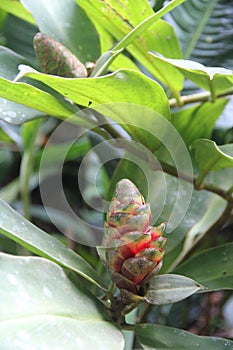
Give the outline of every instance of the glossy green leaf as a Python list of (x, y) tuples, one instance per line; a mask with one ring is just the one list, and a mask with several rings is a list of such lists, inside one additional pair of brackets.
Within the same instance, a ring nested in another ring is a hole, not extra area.
[(226, 339), (214, 337), (210, 337), (198, 336), (183, 330), (171, 327), (157, 325), (147, 324), (143, 324), (135, 326), (135, 331), (137, 338), (142, 346), (144, 350), (158, 350), (162, 349), (167, 350), (167, 349), (180, 350), (193, 350), (198, 349), (205, 350), (203, 349), (214, 350), (228, 350), (232, 349), (233, 345), (233, 341)]
[(231, 67), (233, 62), (232, 34), (231, 29), (233, 26), (232, 5), (231, 0), (224, 1), (218, 0), (211, 1), (205, 0), (197, 0), (193, 1), (186, 1), (169, 14), (172, 18), (172, 22), (174, 26), (183, 50), (185, 58), (189, 58), (202, 64), (214, 66), (221, 64), (222, 67)]
[[(223, 213), (223, 212), (226, 207), (226, 201), (222, 198), (215, 195), (210, 195), (210, 197), (205, 201), (203, 206), (200, 206), (202, 210), (202, 214), (198, 221), (194, 223), (186, 233), (184, 241), (182, 245), (182, 250), (180, 254), (176, 260), (174, 259), (172, 266), (169, 270), (173, 270), (173, 267), (177, 265), (195, 245), (206, 233)], [(205, 196), (205, 192), (203, 196), (199, 196), (199, 200)]]
[(206, 289), (201, 290), (201, 292), (216, 290), (227, 289), (233, 289), (233, 283), (232, 285), (233, 275), (233, 260), (232, 255), (233, 243), (229, 243), (217, 247), (209, 249), (195, 256), (175, 269), (175, 273), (178, 273), (194, 279), (203, 285)]
[(0, 8), (24, 20), (34, 24), (35, 22), (33, 18), (30, 13), (26, 10), (18, 0), (1, 0), (0, 4)]
[[(0, 7), (0, 30), (2, 33), (4, 26), (5, 22), (8, 15), (8, 13), (2, 9)], [(0, 39), (0, 43), (2, 46), (2, 43), (5, 43), (5, 39), (6, 38), (2, 37)]]
[(178, 92), (182, 90), (183, 86), (184, 77), (181, 72), (170, 64), (165, 61), (166, 60), (161, 60), (159, 56), (153, 55), (152, 57), (152, 61), (157, 68), (160, 72), (161, 77), (160, 78), (161, 82), (162, 82), (169, 88), (170, 88), (173, 93), (175, 97), (178, 97)]
[[(105, 32), (110, 33), (113, 38), (120, 42), (113, 48), (117, 50), (125, 47), (132, 56), (149, 70), (154, 75), (164, 83), (163, 75), (159, 69), (148, 54), (148, 50), (155, 50), (168, 57), (181, 58), (181, 51), (175, 34), (173, 28), (170, 24), (159, 19), (184, 1), (182, 0), (177, 0), (169, 2), (165, 7), (155, 14), (146, 0), (137, 3), (135, 7), (135, 1), (131, 0), (127, 2), (127, 6), (122, 6), (117, 0), (110, 3), (98, 2), (94, 3), (83, 0), (75, 0), (88, 14), (91, 14), (91, 20), (97, 24), (97, 30), (101, 26), (105, 29), (99, 32), (102, 36)], [(108, 41), (108, 35), (104, 38)]]
[(193, 294), (202, 288), (202, 286), (193, 280), (184, 276), (172, 274), (162, 274), (164, 275), (155, 276), (150, 279), (149, 284), (148, 290), (145, 296), (145, 300), (149, 303), (156, 305), (161, 305), (173, 303), (177, 302), (186, 298)]
[(197, 139), (202, 138), (210, 138), (212, 132), (216, 121), (222, 113), (225, 107), (229, 100), (225, 99), (216, 99), (215, 103), (207, 102), (190, 107), (182, 109), (176, 112), (172, 113), (172, 122), (182, 137), (187, 146)]
[(122, 51), (122, 48), (121, 50), (113, 51), (107, 51), (97, 60), (93, 69), (91, 72), (90, 76), (92, 77), (96, 77), (104, 74), (105, 72), (114, 60)]
[[(60, 102), (53, 96), (48, 93), (43, 91), (28, 84), (24, 83), (14, 82), (1, 78), (0, 79), (0, 88), (1, 86), (0, 95), (2, 98), (2, 103), (7, 100), (10, 100), (15, 102), (25, 104), (23, 105), (36, 109), (37, 111), (27, 110), (20, 108), (19, 111), (16, 110), (17, 106), (12, 110), (10, 105), (8, 105), (9, 109), (4, 107), (4, 113), (0, 117), (4, 121), (15, 124), (20, 124), (24, 122), (35, 118), (39, 116), (44, 116), (44, 113), (54, 116), (61, 117), (68, 117), (73, 113), (68, 109)], [(39, 111), (43, 113), (37, 112)]]
[(12, 80), (15, 79), (18, 73), (18, 66), (21, 64), (30, 64), (30, 63), (27, 59), (11, 50), (3, 46), (0, 46), (0, 63), (1, 61), (0, 70), (0, 76), (6, 79)]
[[(103, 103), (124, 102), (133, 103), (150, 108), (155, 111), (168, 118), (170, 117), (168, 101), (164, 92), (160, 85), (139, 72), (123, 69), (114, 73), (101, 77), (85, 79), (86, 78), (70, 79), (47, 75), (36, 72), (32, 72), (26, 73), (26, 76), (43, 82), (73, 101), (78, 104), (88, 107), (91, 101), (91, 107)], [(150, 99), (152, 95), (154, 99)]]
[(4, 29), (4, 33), (6, 40), (8, 48), (21, 55), (29, 60), (30, 64), (37, 65), (37, 62), (33, 46), (33, 39), (35, 35), (38, 31), (38, 27), (15, 16), (9, 15), (6, 20)]
[[(123, 337), (119, 330), (111, 323), (106, 321), (104, 317), (104, 310), (101, 304), (91, 296), (80, 284), (77, 286), (67, 277), (62, 268), (54, 263), (42, 258), (30, 257), (16, 257), (4, 254), (0, 254), (0, 262), (1, 266), (0, 277), (0, 306), (1, 310), (0, 339), (1, 346), (4, 350), (34, 348), (35, 349), (49, 348), (57, 350), (67, 348), (71, 350), (79, 348), (82, 349), (116, 349), (114, 350), (123, 349)], [(101, 333), (102, 337), (96, 336)]]
[[(91, 108), (106, 116), (112, 120), (123, 124), (123, 127), (132, 138), (152, 150), (159, 148), (159, 142), (152, 131), (157, 127), (161, 130), (162, 135), (167, 132), (162, 126), (170, 116), (168, 101), (166, 96), (161, 86), (141, 73), (129, 70), (120, 70), (116, 72), (102, 77), (83, 79), (67, 79), (33, 72), (25, 74), (32, 78), (42, 81), (60, 93), (64, 95), (76, 103), (87, 107), (91, 104)], [(150, 98), (152, 93), (153, 99)]]
[[(0, 98), (0, 113), (1, 111), (0, 118), (6, 121), (15, 123), (15, 124), (19, 123), (25, 119), (28, 120), (32, 119), (43, 113), (37, 111), (11, 101), (6, 99)], [(24, 63), (24, 64), (29, 62), (23, 57), (17, 54), (5, 47), (0, 47), (0, 76), (7, 79), (12, 80), (15, 78), (18, 72), (18, 65)], [(22, 95), (19, 101), (22, 102)], [(1, 92), (4, 92), (1, 87)], [(12, 96), (12, 90), (10, 94)]]
[[(167, 240), (161, 273), (174, 272), (174, 266), (184, 250), (193, 248), (194, 242), (203, 236), (206, 232), (219, 218), (222, 214), (226, 206), (226, 201), (214, 194), (203, 191), (198, 191), (194, 190), (191, 184), (186, 183), (186, 186), (181, 193), (181, 197), (177, 204), (180, 221), (179, 225), (175, 227), (171, 227), (172, 232), (165, 233)], [(155, 192), (155, 200), (151, 202), (153, 208), (152, 213), (161, 213), (159, 216), (159, 222), (166, 221), (170, 224), (170, 220), (171, 213), (175, 205), (175, 202), (178, 197), (177, 187), (179, 183), (178, 179), (166, 174), (165, 177), (167, 194), (164, 201), (163, 193), (160, 191)], [(232, 173), (230, 174), (223, 174), (220, 178), (220, 183), (216, 183), (217, 186), (221, 187), (221, 181), (225, 181), (225, 184), (230, 187), (232, 182)], [(159, 177), (154, 177), (154, 188), (160, 189), (161, 183)], [(188, 191), (192, 191), (191, 202), (184, 205)], [(189, 244), (184, 247), (184, 239), (187, 235), (189, 238)], [(214, 184), (214, 179), (212, 179)]]
[(17, 77), (18, 71), (18, 66), (21, 64), (28, 64), (28, 60), (5, 47), (0, 47), (0, 76), (3, 78), (0, 78), (0, 119), (13, 124), (20, 124), (27, 121), (46, 114), (61, 116), (69, 116), (72, 112), (56, 98), (48, 93), (30, 85), (27, 83), (17, 83), (10, 81)]
[[(195, 245), (218, 220), (222, 215), (227, 205), (227, 201), (217, 195), (204, 190), (198, 191), (194, 190), (188, 210), (181, 223), (171, 234), (167, 234), (168, 241), (166, 245), (167, 250), (163, 260), (163, 266), (161, 272), (164, 273), (174, 271), (174, 267), (179, 261), (179, 264), (189, 250), (194, 248)], [(214, 186), (226, 191), (232, 186), (233, 168), (228, 168), (208, 173), (206, 177), (206, 181)], [(167, 190), (170, 194), (172, 190), (171, 186), (169, 181)], [(172, 202), (171, 196), (169, 196), (168, 209)], [(166, 221), (166, 216), (161, 218)], [(176, 195), (174, 191), (173, 197)], [(185, 241), (182, 240), (186, 237)], [(167, 204), (165, 208), (166, 210)]]
[(55, 239), (32, 224), (15, 211), (7, 204), (0, 200), (0, 209), (1, 213), (0, 222), (0, 232), (4, 235), (14, 240), (21, 245), (40, 256), (45, 257), (79, 274), (83, 277), (102, 288), (104, 288), (99, 277), (95, 271), (87, 262), (74, 252)]
[(211, 92), (212, 99), (215, 100), (217, 94), (226, 91), (231, 88), (232, 88), (233, 84), (233, 75), (231, 70), (219, 67), (207, 67), (197, 62), (191, 61), (190, 60), (172, 59), (164, 58), (160, 57), (160, 59), (170, 64), (178, 69), (186, 78), (190, 80), (195, 84), (200, 87)]
[[(107, 52), (114, 47), (115, 41), (111, 34), (104, 28), (102, 27), (101, 23), (95, 22), (95, 26), (98, 33), (99, 33), (99, 37), (101, 50), (101, 55), (99, 59), (101, 59), (102, 55), (104, 56), (106, 52)], [(119, 54), (118, 56), (113, 58), (115, 59), (111, 63), (109, 67), (108, 65), (108, 70), (110, 71), (114, 71), (122, 68), (131, 69), (138, 71), (140, 71), (139, 67), (133, 62), (133, 60), (123, 54)]]
[(217, 146), (215, 142), (211, 140), (205, 139), (201, 139), (194, 142), (191, 147), (194, 152), (196, 162), (200, 170), (206, 172), (218, 170), (220, 169), (231, 168), (233, 167), (233, 144), (228, 144), (220, 146)]
[(35, 144), (35, 140), (38, 134), (38, 130), (39, 130), (41, 124), (41, 120), (39, 119), (40, 120), (35, 120), (29, 121), (29, 122), (22, 125), (21, 130), (21, 134), (23, 142), (24, 150), (29, 150), (30, 153), (31, 148), (34, 148)]
[(52, 2), (45, 0), (21, 0), (21, 2), (31, 13), (35, 19), (42, 33), (49, 35), (64, 45), (84, 63), (86, 61), (94, 61), (99, 55), (99, 40), (94, 26), (87, 16), (86, 13), (71, 0), (61, 0)]

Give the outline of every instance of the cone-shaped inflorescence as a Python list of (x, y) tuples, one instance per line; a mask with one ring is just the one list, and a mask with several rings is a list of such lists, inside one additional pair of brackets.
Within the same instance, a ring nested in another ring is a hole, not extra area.
[(126, 300), (130, 294), (133, 301), (133, 296), (142, 296), (143, 286), (154, 273), (158, 272), (161, 267), (164, 252), (163, 248), (166, 242), (165, 238), (161, 237), (165, 224), (155, 227), (150, 226), (151, 216), (150, 204), (144, 202), (144, 199), (135, 185), (127, 179), (123, 179), (116, 185), (116, 189), (109, 207), (105, 224), (106, 248), (106, 261), (113, 280), (121, 291), (123, 295), (127, 295)]
[(34, 38), (34, 48), (38, 62), (44, 73), (46, 73), (64, 77), (75, 78), (87, 77), (87, 72), (85, 67), (72, 52), (65, 47), (65, 46), (46, 34), (41, 33), (37, 33)]

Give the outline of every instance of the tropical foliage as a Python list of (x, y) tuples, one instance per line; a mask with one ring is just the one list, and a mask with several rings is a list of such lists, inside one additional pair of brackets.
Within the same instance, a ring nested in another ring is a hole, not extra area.
[[(44, 0), (1, 0), (0, 5), (0, 222), (0, 287), (0, 342), (3, 349), (102, 349), (233, 349), (232, 332), (226, 332), (226, 322), (233, 330), (233, 321), (226, 308), (232, 297), (233, 260), (232, 255), (233, 170), (232, 97), (233, 90), (232, 59), (232, 8), (230, 1), (184, 0), (161, 1), (79, 0), (48, 1)], [(213, 296), (220, 296), (219, 302), (211, 302)], [(202, 317), (204, 325), (196, 321)], [(218, 308), (218, 314), (209, 311)]]

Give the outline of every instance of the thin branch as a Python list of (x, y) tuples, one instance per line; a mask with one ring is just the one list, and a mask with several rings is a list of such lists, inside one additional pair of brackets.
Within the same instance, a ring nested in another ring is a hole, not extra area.
[(206, 191), (214, 193), (226, 200), (233, 205), (233, 196), (232, 198), (233, 187), (228, 190), (225, 190), (211, 183), (204, 181), (201, 186), (196, 185), (196, 177), (190, 174), (188, 174), (181, 172), (178, 173), (176, 168), (173, 166), (169, 164), (162, 161), (160, 161), (160, 164), (164, 172), (171, 175), (190, 183), (194, 185), (195, 190), (206, 190)]
[[(207, 91), (203, 92), (182, 96), (181, 95), (179, 103), (181, 103), (181, 105), (189, 104), (197, 102), (200, 102), (211, 101), (211, 93)], [(216, 98), (227, 97), (225, 98), (230, 98), (233, 94), (233, 89), (231, 89), (226, 92), (221, 93), (216, 96)], [(171, 108), (175, 107), (179, 107), (178, 103), (176, 99), (177, 98), (173, 98), (169, 100), (169, 103)]]
[(214, 193), (218, 195), (224, 199), (226, 200), (233, 205), (232, 189), (231, 191), (231, 189), (226, 191), (226, 190), (223, 189), (218, 187), (211, 183), (205, 182), (204, 181), (201, 187), (195, 187), (196, 190), (205, 190)]
[[(184, 172), (178, 171), (177, 172), (177, 168), (170, 164), (162, 161), (159, 162), (160, 167), (157, 167), (149, 158), (148, 153), (145, 152), (143, 148), (135, 147), (135, 144), (125, 138), (125, 136), (120, 131), (115, 129), (113, 124), (109, 123), (109, 121), (101, 114), (95, 111), (95, 116), (101, 123), (102, 133), (104, 129), (111, 137), (112, 135), (113, 139), (107, 139), (105, 134), (105, 139), (109, 141), (113, 145), (118, 148), (123, 148), (128, 151), (140, 158), (142, 160), (148, 163), (151, 170), (157, 171), (161, 169), (166, 173), (190, 183), (194, 186), (195, 190), (205, 190), (214, 193), (218, 195), (229, 202), (229, 203), (233, 204), (233, 196), (232, 198), (233, 187), (227, 191), (213, 184), (204, 181), (200, 186), (197, 182), (197, 177), (193, 176), (192, 174), (188, 174)], [(94, 131), (98, 131), (98, 126), (96, 129), (91, 129)], [(200, 96), (207, 93), (200, 94), (195, 94)], [(189, 97), (188, 95), (184, 97)], [(233, 89), (232, 91), (233, 95)]]

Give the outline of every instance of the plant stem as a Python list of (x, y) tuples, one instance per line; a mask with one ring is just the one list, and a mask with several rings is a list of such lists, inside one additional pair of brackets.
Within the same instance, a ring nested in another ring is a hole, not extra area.
[(23, 153), (20, 169), (20, 180), (19, 185), (22, 202), (23, 212), (24, 217), (29, 220), (30, 216), (29, 214), (30, 200), (29, 180), (30, 178), (32, 168), (32, 164), (33, 156), (32, 158), (33, 153), (33, 149), (32, 147), (28, 149)]
[[(197, 181), (197, 177), (193, 176), (192, 174), (188, 174), (183, 172), (178, 173), (176, 168), (168, 163), (160, 160), (160, 165), (165, 173), (166, 173), (183, 180), (190, 183), (194, 185), (195, 190), (205, 190), (216, 194), (228, 201), (228, 202), (233, 203), (233, 196), (232, 198), (233, 187), (229, 190), (225, 190), (216, 186), (215, 185), (205, 181), (200, 185)], [(150, 161), (146, 153), (141, 149), (137, 148), (128, 140), (124, 138), (119, 134), (116, 135), (121, 138), (120, 144), (117, 143), (117, 139), (113, 146), (122, 148), (124, 146), (126, 150), (130, 152), (149, 164), (152, 170), (156, 171), (160, 170), (153, 165)], [(112, 131), (109, 127), (107, 123), (105, 130), (107, 130), (111, 135)], [(113, 140), (110, 141), (113, 143)]]
[(197, 179), (196, 177), (190, 174), (183, 173), (181, 172), (177, 173), (177, 169), (171, 165), (162, 161), (160, 161), (160, 165), (161, 165), (164, 172), (171, 175), (181, 179), (187, 182), (194, 184), (195, 191), (196, 190), (206, 190), (206, 191), (214, 193), (218, 195), (233, 205), (233, 199), (232, 195), (233, 189), (233, 185), (229, 190), (225, 190), (214, 185), (214, 184), (207, 182), (203, 181), (200, 187), (199, 183), (196, 183)]
[(22, 128), (22, 137), (24, 144), (24, 149), (21, 162), (20, 168), (19, 185), (19, 189), (22, 201), (23, 213), (24, 217), (29, 220), (30, 218), (29, 210), (30, 204), (30, 189), (29, 183), (33, 167), (33, 156), (34, 148), (41, 120), (37, 119), (27, 123)]
[[(211, 93), (207, 91), (203, 92), (182, 96), (181, 95), (179, 103), (181, 103), (181, 105), (189, 104), (197, 102), (201, 102), (210, 101), (211, 99)], [(226, 92), (221, 93), (215, 96), (217, 97), (215, 98), (228, 97), (230, 98), (231, 95), (233, 95), (233, 89), (231, 89)], [(179, 107), (179, 105), (177, 102), (176, 98), (173, 98), (169, 100), (169, 103), (171, 108), (175, 107)]]

